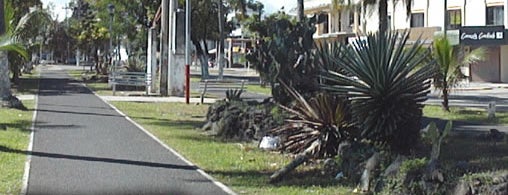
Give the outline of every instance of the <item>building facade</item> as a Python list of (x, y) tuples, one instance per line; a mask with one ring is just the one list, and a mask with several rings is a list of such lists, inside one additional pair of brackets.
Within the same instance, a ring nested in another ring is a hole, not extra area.
[[(415, 39), (419, 37), (426, 40), (430, 43), (435, 35), (440, 34), (446, 26), (448, 37), (452, 43), (461, 45), (465, 52), (481, 47), (487, 48), (487, 55), (485, 61), (464, 68), (465, 74), (470, 76), (471, 81), (488, 82), (499, 82), (508, 83), (508, 42), (505, 35), (508, 24), (508, 0), (413, 0), (411, 7), (411, 13), (407, 15), (405, 1), (388, 1), (388, 29), (395, 30), (410, 30), (410, 39)], [(341, 35), (350, 36), (350, 34), (360, 35), (376, 31), (378, 27), (378, 14), (375, 6), (349, 6), (345, 8), (344, 6), (334, 5), (332, 0), (306, 0), (304, 5), (307, 14), (319, 13), (327, 16), (327, 21), (319, 25), (315, 38), (336, 38)], [(447, 5), (445, 10), (445, 1)]]

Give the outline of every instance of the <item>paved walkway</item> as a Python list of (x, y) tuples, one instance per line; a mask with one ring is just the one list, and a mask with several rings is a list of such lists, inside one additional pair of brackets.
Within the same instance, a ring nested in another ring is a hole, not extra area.
[(27, 193), (32, 194), (215, 194), (227, 194), (225, 191), (197, 171), (197, 167), (188, 164), (165, 148), (79, 83), (73, 82), (58, 65), (41, 67), (41, 78), (33, 147)]

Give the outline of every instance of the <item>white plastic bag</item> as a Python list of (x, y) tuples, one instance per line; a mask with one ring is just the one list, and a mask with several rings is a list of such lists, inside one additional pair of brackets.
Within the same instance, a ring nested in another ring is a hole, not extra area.
[(280, 142), (280, 138), (277, 136), (264, 136), (261, 141), (259, 145), (259, 148), (267, 150), (274, 150), (279, 146)]

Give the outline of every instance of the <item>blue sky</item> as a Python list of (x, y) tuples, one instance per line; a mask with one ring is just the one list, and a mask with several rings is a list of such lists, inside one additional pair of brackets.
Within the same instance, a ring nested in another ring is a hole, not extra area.
[[(285, 11), (287, 12), (291, 10), (292, 8), (296, 7), (296, 0), (257, 0), (259, 1), (265, 5), (265, 13), (269, 14), (275, 12), (284, 6)], [(53, 8), (54, 16), (54, 18), (58, 16), (58, 20), (61, 21), (65, 18), (66, 13), (64, 7), (71, 1), (69, 0), (41, 0), (45, 7), (46, 6), (51, 2), (54, 6)], [(68, 12), (68, 15), (70, 15), (70, 12)]]

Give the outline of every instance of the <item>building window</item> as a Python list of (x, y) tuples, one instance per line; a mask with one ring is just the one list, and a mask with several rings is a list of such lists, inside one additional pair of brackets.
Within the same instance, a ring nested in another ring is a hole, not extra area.
[(410, 19), (410, 27), (424, 27), (424, 13), (412, 13), (410, 17), (411, 21)]
[(323, 34), (325, 34), (329, 33), (329, 17), (328, 13), (324, 13), (326, 14), (323, 14), (323, 18), (324, 17), (322, 25), (323, 25)]
[(355, 11), (351, 10), (349, 12), (349, 24), (352, 28), (354, 25), (354, 12)]
[(447, 26), (449, 30), (452, 30), (459, 29), (462, 25), (461, 10), (459, 9), (457, 10), (448, 10), (447, 13)]
[(486, 25), (504, 25), (504, 6), (494, 6), (490, 7), (487, 7), (486, 10)]
[(392, 19), (391, 15), (387, 15), (387, 29), (390, 30), (391, 30), (392, 24)]

